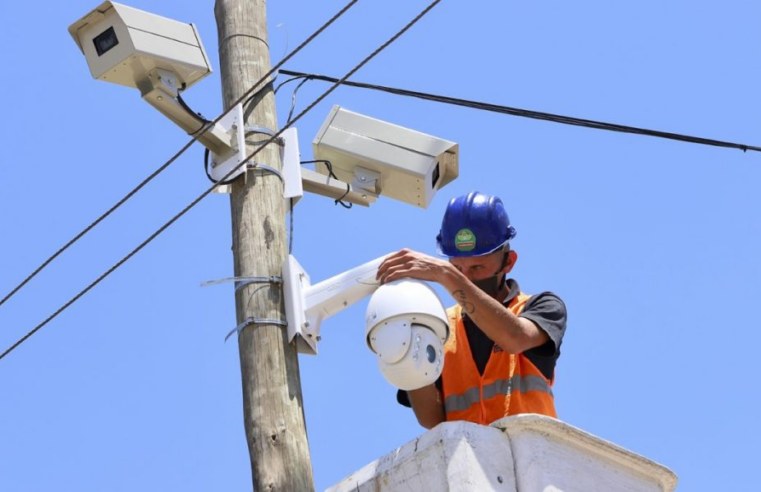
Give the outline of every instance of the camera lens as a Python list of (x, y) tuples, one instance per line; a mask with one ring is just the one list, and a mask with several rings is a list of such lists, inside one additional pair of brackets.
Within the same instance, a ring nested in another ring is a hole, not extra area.
[(427, 356), (428, 362), (433, 363), (436, 359), (436, 352), (435, 348), (431, 345), (428, 345), (426, 349)]
[(439, 180), (440, 176), (440, 166), (438, 162), (437, 163), (433, 171), (431, 181), (431, 187), (433, 190), (436, 186)]
[(113, 27), (109, 27), (107, 30), (97, 36), (93, 40), (96, 50), (98, 56), (100, 56), (112, 49), (114, 46), (118, 45), (118, 41)]

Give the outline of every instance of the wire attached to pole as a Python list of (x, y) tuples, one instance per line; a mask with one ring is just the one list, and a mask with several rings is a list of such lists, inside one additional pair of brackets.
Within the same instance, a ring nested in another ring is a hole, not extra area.
[[(518, 108), (427, 93), (366, 83), (347, 81), (342, 81), (341, 85), (380, 91), (393, 94), (486, 111), (576, 126), (625, 133), (636, 134), (704, 145), (738, 149), (744, 152), (751, 151), (761, 152), (761, 147), (693, 136), (610, 123)], [(285, 70), (280, 70), (281, 74), (293, 76), (291, 80), (299, 78), (335, 83), (338, 79), (329, 76)]]
[(296, 103), (296, 97), (299, 90), (304, 84), (310, 80), (310, 78), (306, 77), (296, 86), (292, 93), (291, 107), (287, 119), (287, 123), (290, 123), (295, 109)]

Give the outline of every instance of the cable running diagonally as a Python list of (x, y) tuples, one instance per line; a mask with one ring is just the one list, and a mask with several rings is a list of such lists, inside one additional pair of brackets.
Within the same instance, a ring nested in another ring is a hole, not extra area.
[[(195, 206), (204, 198), (213, 192), (217, 185), (212, 185), (200, 195), (129, 253), (106, 271), (94, 281), (20, 339), (0, 355), (1, 360), (46, 325), (136, 254)], [(365, 58), (297, 115), (286, 125), (250, 154), (240, 163), (228, 172), (221, 180), (226, 180), (241, 167), (245, 165), (268, 145), (277, 140), (287, 129), (298, 121), (350, 77), (402, 35), (434, 8), (442, 0), (435, 0), (393, 36)]]
[[(145, 179), (92, 223), (86, 227), (46, 260), (10, 292), (0, 300), (0, 307), (54, 260), (116, 210), (173, 163), (209, 129), (224, 116), (225, 112), (207, 124), (194, 134), (192, 139), (171, 158)], [(284, 64), (312, 41), (359, 0), (351, 0), (338, 12), (297, 47), (286, 56), (269, 71), (232, 105), (232, 108), (247, 98), (260, 85), (265, 81)], [(265, 85), (261, 90), (268, 86)]]
[[(343, 81), (342, 85), (379, 91), (437, 102), (504, 114), (541, 120), (582, 127), (663, 138), (691, 143), (737, 149), (745, 151), (761, 152), (761, 147), (674, 133), (603, 122), (530, 110), (487, 103), (396, 88), (372, 84), (348, 81)], [(333, 77), (281, 69), (279, 73), (307, 80), (317, 80), (334, 83), (339, 80)]]

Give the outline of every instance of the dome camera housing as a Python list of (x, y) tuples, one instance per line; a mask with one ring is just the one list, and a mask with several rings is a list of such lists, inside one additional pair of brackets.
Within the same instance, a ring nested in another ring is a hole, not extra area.
[(373, 294), (368, 305), (366, 317), (366, 340), (369, 347), (378, 357), (379, 367), (385, 379), (394, 386), (403, 390), (415, 390), (434, 383), (440, 375), (443, 368), (443, 347), (448, 337), (449, 331), (446, 311), (437, 294), (427, 283), (417, 280), (403, 279), (383, 285)]

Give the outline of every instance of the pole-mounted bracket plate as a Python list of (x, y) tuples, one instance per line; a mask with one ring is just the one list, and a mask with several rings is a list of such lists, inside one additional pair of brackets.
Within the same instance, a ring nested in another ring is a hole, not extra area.
[(317, 343), (319, 339), (319, 324), (309, 320), (306, 314), (305, 292), (311, 285), (310, 277), (293, 256), (289, 255), (283, 266), (283, 286), (285, 301), (288, 339), (291, 343), (295, 342), (299, 353), (317, 355)]
[(282, 167), (285, 187), (284, 192), (284, 197), (286, 200), (286, 206), (290, 205), (289, 200), (293, 199), (294, 206), (302, 197), (303, 193), (302, 177), (297, 127), (292, 127), (285, 130), (282, 137), (284, 141), (284, 145), (281, 149), (281, 153)]
[(245, 130), (242, 104), (239, 104), (234, 107), (219, 120), (215, 126), (220, 128), (225, 132), (230, 135), (231, 145), (231, 149), (223, 154), (211, 153), (210, 176), (216, 181), (228, 181), (245, 172), (245, 166), (239, 166), (232, 175), (228, 176), (226, 175), (242, 163), (246, 157), (245, 134)]

